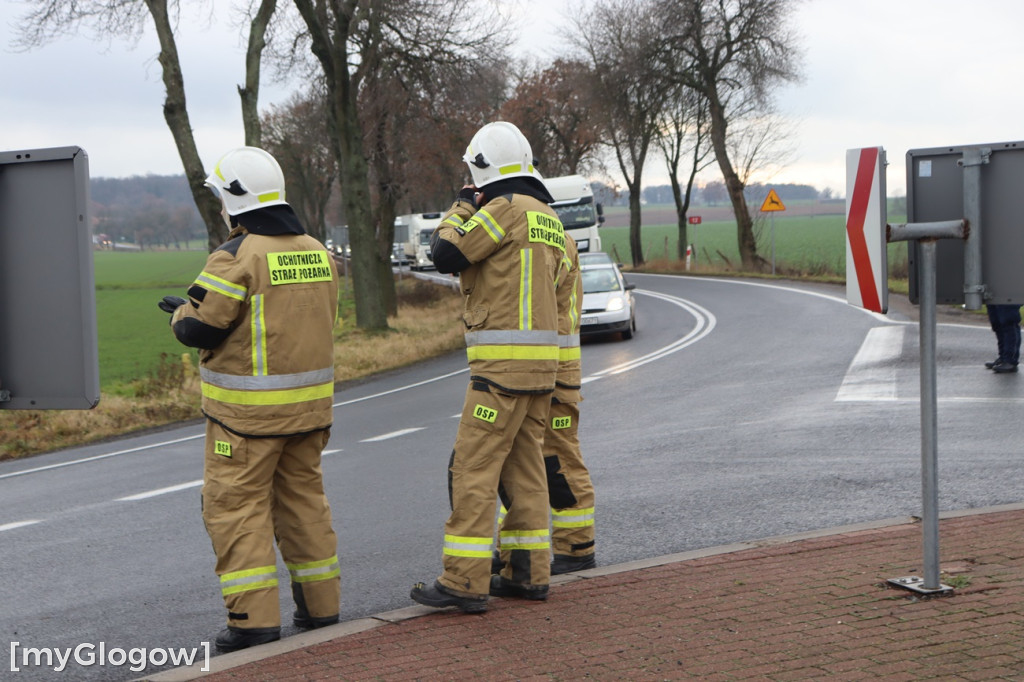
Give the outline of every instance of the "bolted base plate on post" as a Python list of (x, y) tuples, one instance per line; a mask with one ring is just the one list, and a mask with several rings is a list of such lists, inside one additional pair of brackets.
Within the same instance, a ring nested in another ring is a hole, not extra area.
[(932, 596), (947, 596), (953, 594), (955, 588), (939, 583), (938, 588), (926, 588), (924, 585), (924, 579), (917, 576), (908, 576), (904, 577), (888, 579), (887, 583), (892, 586), (908, 590), (920, 594)]

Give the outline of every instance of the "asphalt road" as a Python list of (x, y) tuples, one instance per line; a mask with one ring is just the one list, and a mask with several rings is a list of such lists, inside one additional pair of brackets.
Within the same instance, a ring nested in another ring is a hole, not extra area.
[[(626, 277), (638, 284), (638, 332), (632, 340), (604, 339), (585, 342), (581, 440), (597, 491), (597, 559), (603, 565), (740, 541), (921, 512), (918, 327), (898, 312), (883, 318), (846, 305), (838, 288), (634, 274)], [(0, 668), (13, 679), (49, 679), (59, 661), (25, 659), (27, 648), (94, 646), (79, 651), (98, 660), (101, 642), (109, 658), (104, 666), (69, 663), (61, 679), (124, 680), (141, 675), (110, 649), (199, 649), (222, 627), (224, 613), (199, 506), (202, 426), (191, 425), (110, 443), (0, 464), (0, 627), (9, 646)], [(336, 425), (322, 465), (338, 532), (342, 574), (342, 618), (346, 620), (409, 605), (408, 588), (439, 573), (443, 521), (447, 515), (446, 470), (468, 374), (462, 352), (350, 386), (336, 394)], [(1024, 385), (1019, 375), (992, 375), (981, 364), (994, 356), (994, 335), (982, 325), (940, 325), (938, 336), (939, 505), (944, 510), (1018, 502)], [(281, 589), (282, 614), (291, 614), (290, 594)]]

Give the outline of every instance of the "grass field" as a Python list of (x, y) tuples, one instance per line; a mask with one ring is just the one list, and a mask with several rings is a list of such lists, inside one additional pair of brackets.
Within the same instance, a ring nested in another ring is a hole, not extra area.
[(124, 252), (100, 251), (94, 253), (97, 323), (101, 390), (117, 393), (118, 387), (157, 371), (163, 356), (177, 360), (183, 352), (191, 352), (195, 361), (195, 353), (178, 342), (169, 329), (169, 316), (156, 305), (166, 295), (185, 296), (185, 291), (203, 267), (208, 253), (201, 251), (164, 251)]
[[(834, 275), (844, 279), (846, 267), (844, 214), (812, 214), (787, 216), (780, 212), (774, 219), (774, 245), (776, 269), (792, 275)], [(694, 247), (694, 265), (721, 269), (738, 268), (740, 264), (735, 220), (727, 219), (705, 220), (699, 225), (688, 225), (688, 240)], [(666, 258), (673, 260), (677, 255), (678, 230), (670, 207), (652, 206), (643, 209), (651, 218), (644, 217), (641, 231), (645, 261)], [(628, 211), (620, 206), (604, 209), (610, 225), (600, 228), (603, 251), (617, 253), (619, 262), (631, 263), (628, 227), (612, 226), (628, 223)], [(758, 213), (754, 227), (759, 255), (771, 264), (773, 231), (771, 218)], [(907, 253), (906, 242), (890, 244), (887, 249), (890, 274), (905, 277)], [(890, 222), (901, 222), (905, 217), (890, 216)], [(690, 215), (700, 215), (701, 209), (694, 209)]]

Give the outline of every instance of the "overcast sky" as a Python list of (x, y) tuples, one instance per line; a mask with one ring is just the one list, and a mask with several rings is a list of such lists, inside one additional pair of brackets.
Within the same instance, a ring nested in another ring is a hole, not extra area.
[[(889, 162), (887, 181), (890, 196), (905, 193), (905, 153), (911, 149), (1024, 140), (1024, 39), (1024, 3), (1019, 0), (803, 0), (793, 19), (804, 50), (802, 81), (779, 92), (778, 108), (795, 123), (793, 160), (783, 171), (754, 179), (768, 183), (795, 182), (845, 193), (845, 150), (868, 146), (884, 146)], [(24, 2), (0, 0), (0, 151), (80, 145), (88, 154), (93, 178), (182, 173), (180, 161), (162, 115), (164, 92), (152, 29), (134, 47), (124, 41), (96, 42), (87, 35), (61, 39), (25, 54), (12, 51), (13, 20), (24, 12)], [(202, 158), (209, 167), (225, 150), (243, 143), (236, 85), (243, 81), (243, 47), (236, 28), (186, 8), (178, 38), (191, 120)], [(544, 54), (554, 43), (574, 0), (501, 0), (511, 10), (526, 15), (520, 48)], [(283, 101), (292, 88), (272, 83), (262, 92), (262, 105)], [(664, 173), (657, 162), (647, 169), (648, 184), (664, 182)], [(220, 12), (234, 3), (218, 2)]]

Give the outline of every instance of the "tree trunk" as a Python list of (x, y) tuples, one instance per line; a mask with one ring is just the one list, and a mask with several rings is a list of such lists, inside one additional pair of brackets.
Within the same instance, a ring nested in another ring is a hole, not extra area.
[(251, 21), (246, 56), (246, 74), (244, 87), (238, 87), (241, 104), (245, 143), (247, 146), (262, 147), (262, 138), (258, 107), (262, 53), (266, 45), (265, 38), (267, 27), (276, 8), (276, 0), (262, 0), (256, 14)]
[(641, 234), (641, 191), (639, 183), (639, 172), (634, 183), (626, 183), (630, 193), (629, 199), (630, 217), (629, 237), (632, 265), (635, 267), (645, 264)]
[(182, 72), (173, 32), (169, 19), (166, 0), (145, 0), (154, 21), (161, 48), (159, 56), (166, 93), (164, 108), (164, 116), (178, 150), (194, 201), (208, 230), (208, 250), (212, 252), (226, 240), (229, 231), (221, 215), (221, 205), (219, 199), (204, 185), (206, 176), (195, 142), (187, 110)]
[(714, 149), (728, 194), (732, 204), (737, 225), (738, 248), (744, 269), (756, 271), (762, 269), (763, 261), (758, 255), (753, 230), (753, 222), (747, 206), (744, 194), (744, 184), (734, 169), (729, 159), (726, 141), (727, 122), (723, 106), (717, 97), (708, 97), (710, 121), (710, 130), (712, 145)]

